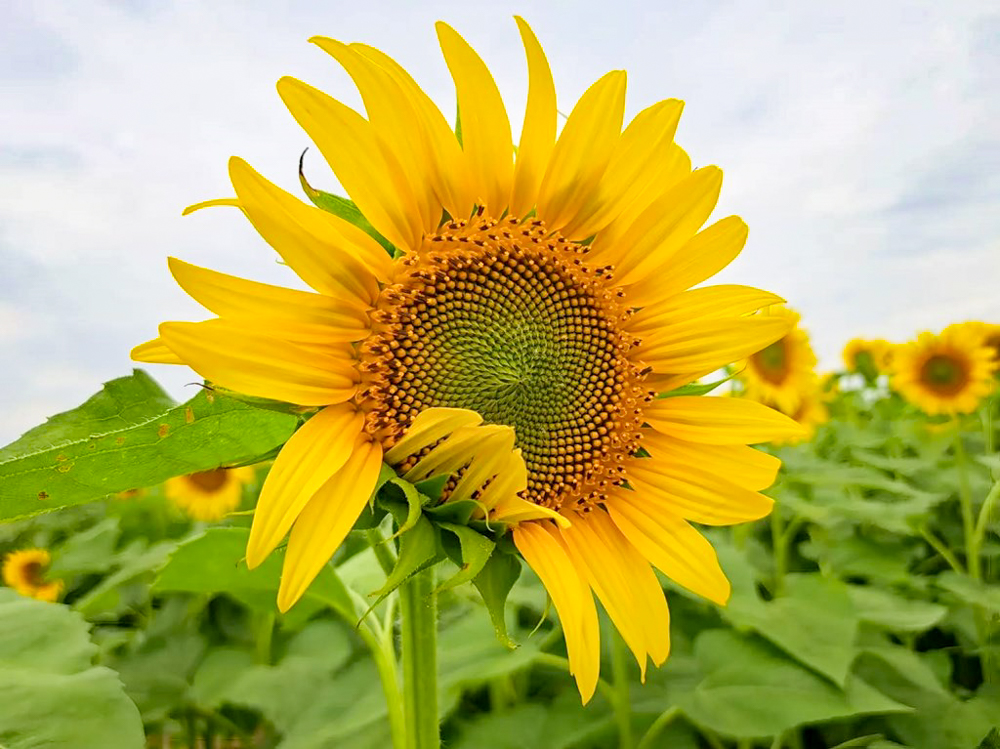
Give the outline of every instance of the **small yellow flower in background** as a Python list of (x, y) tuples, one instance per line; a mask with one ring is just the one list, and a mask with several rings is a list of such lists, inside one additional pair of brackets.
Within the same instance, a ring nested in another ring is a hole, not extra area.
[(996, 371), (1000, 371), (1000, 325), (976, 321), (971, 322), (959, 323), (950, 326), (945, 330), (958, 329), (966, 331), (980, 340), (983, 346), (990, 350), (992, 354)]
[(971, 413), (992, 390), (995, 384), (992, 377), (995, 366), (993, 354), (976, 331), (964, 324), (951, 326), (938, 335), (929, 332), (921, 333), (915, 341), (895, 347), (891, 385), (906, 399), (929, 415)]
[(790, 438), (782, 441), (786, 444), (791, 444), (812, 439), (818, 427), (829, 421), (830, 416), (827, 404), (831, 394), (823, 391), (821, 384), (817, 381), (802, 391), (799, 404), (795, 411), (789, 414), (805, 431), (804, 436)]
[(653, 566), (699, 596), (724, 604), (731, 590), (712, 546), (691, 523), (728, 526), (766, 516), (774, 503), (759, 491), (773, 483), (780, 461), (747, 445), (802, 433), (796, 422), (758, 403), (718, 397), (658, 397), (787, 337), (781, 360), (810, 370), (815, 359), (792, 313), (752, 314), (783, 300), (772, 293), (738, 285), (697, 286), (729, 264), (743, 249), (748, 227), (735, 215), (705, 226), (720, 195), (722, 172), (713, 166), (692, 170), (689, 157), (673, 140), (683, 103), (669, 98), (644, 109), (623, 129), (626, 73), (612, 70), (583, 93), (558, 136), (555, 88), (545, 54), (530, 27), (517, 18), (528, 61), (528, 98), (520, 142), (515, 150), (505, 105), (486, 65), (454, 29), (439, 22), (438, 37), (456, 88), (463, 138), (460, 144), (445, 117), (399, 64), (375, 48), (318, 37), (311, 40), (340, 63), (359, 87), (367, 118), (298, 79), (282, 78), (277, 89), (287, 108), (316, 143), (347, 193), (374, 228), (399, 250), (395, 257), (359, 227), (291, 196), (235, 157), (228, 168), (236, 196), (205, 204), (236, 206), (314, 293), (258, 283), (169, 259), (177, 283), (218, 317), (205, 322), (163, 322), (157, 337), (132, 351), (138, 361), (188, 365), (209, 381), (247, 395), (322, 408), (293, 435), (277, 457), (262, 489), (247, 548), (248, 566), (258, 566), (289, 534), (277, 604), (283, 612), (298, 600), (344, 539), (370, 498), (384, 461), (409, 481), (450, 475), (445, 501), (474, 497), (496, 529), (509, 529), (518, 550), (543, 581), (563, 625), (571, 670), (585, 702), (594, 694), (601, 664), (596, 594), (645, 673), (647, 661), (662, 664), (670, 651), (668, 606)]
[(175, 477), (168, 480), (165, 484), (165, 495), (194, 519), (204, 521), (217, 521), (238, 507), (242, 496), (242, 486), (253, 481), (255, 474), (254, 467), (222, 468)]
[(893, 344), (883, 339), (863, 339), (857, 338), (849, 341), (844, 348), (842, 355), (846, 369), (850, 372), (859, 372), (871, 377), (877, 374), (883, 374), (887, 373), (892, 361)]
[(50, 602), (56, 601), (64, 586), (63, 580), (46, 581), (45, 574), (51, 561), (49, 552), (44, 549), (32, 548), (10, 552), (3, 558), (2, 575), (4, 583), (22, 595)]
[(811, 379), (815, 377), (814, 370), (817, 360), (806, 331), (799, 326), (800, 314), (782, 305), (769, 308), (766, 314), (775, 318), (786, 320), (791, 327), (790, 331), (773, 343), (755, 353), (738, 367), (738, 376), (744, 387), (744, 396), (753, 400), (771, 405), (786, 414), (794, 413), (798, 408), (802, 393), (808, 389)]

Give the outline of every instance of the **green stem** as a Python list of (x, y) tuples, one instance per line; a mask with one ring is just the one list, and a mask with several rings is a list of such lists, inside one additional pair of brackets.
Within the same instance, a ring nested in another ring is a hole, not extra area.
[(922, 526), (919, 530), (920, 534), (927, 542), (949, 565), (954, 571), (964, 575), (965, 571), (957, 557), (951, 551), (941, 540), (937, 538), (929, 528)]
[(962, 437), (961, 430), (956, 423), (955, 440), (955, 452), (959, 483), (959, 497), (965, 543), (966, 559), (966, 565), (970, 576), (975, 580), (980, 580), (980, 567), (978, 557), (975, 553), (974, 535), (975, 525), (971, 492), (968, 480), (967, 467), (967, 458)]
[(433, 566), (417, 573), (399, 587), (404, 691), (404, 708), (408, 738), (407, 749), (440, 749), (438, 711), (437, 664), (436, 658), (437, 638), (437, 606)]
[(271, 661), (273, 634), (276, 617), (274, 613), (265, 613), (260, 615), (256, 640), (256, 654), (257, 662), (263, 665), (270, 665)]
[(647, 730), (645, 734), (638, 745), (637, 749), (652, 749), (656, 746), (655, 741), (659, 736), (681, 712), (679, 707), (674, 706), (660, 714)]
[(394, 553), (385, 540), (378, 528), (373, 528), (366, 531), (366, 537), (375, 554), (377, 560), (386, 575), (390, 575), (396, 564), (396, 558)]
[(783, 523), (779, 510), (775, 507), (770, 516), (770, 522), (772, 541), (772, 551), (774, 567), (774, 583), (772, 592), (775, 597), (780, 596), (784, 588), (784, 579), (787, 569), (787, 538), (784, 532)]
[(406, 749), (407, 745), (406, 726), (403, 706), (404, 702), (399, 686), (397, 666), (392, 638), (392, 627), (388, 628), (387, 636), (380, 640), (364, 626), (358, 630), (368, 646), (379, 676), (387, 707), (393, 749)]
[(978, 517), (974, 528), (972, 540), (972, 551), (978, 560), (981, 554), (981, 548), (993, 508), (1000, 496), (1000, 478), (994, 484), (984, 501), (980, 509)]
[(611, 660), (614, 690), (616, 695), (614, 707), (619, 736), (619, 749), (634, 749), (634, 740), (632, 726), (631, 704), (629, 690), (628, 653), (623, 639), (616, 631), (611, 637)]

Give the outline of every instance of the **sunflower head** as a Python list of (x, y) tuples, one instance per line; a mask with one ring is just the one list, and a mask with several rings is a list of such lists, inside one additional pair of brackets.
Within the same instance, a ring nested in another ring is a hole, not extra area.
[(4, 583), (22, 595), (50, 602), (56, 601), (63, 588), (64, 584), (62, 580), (47, 580), (45, 575), (51, 560), (48, 550), (37, 548), (31, 548), (10, 552), (3, 558), (2, 575)]
[(817, 361), (807, 332), (799, 326), (800, 314), (783, 305), (767, 308), (766, 314), (772, 318), (785, 320), (791, 328), (784, 336), (753, 354), (742, 363), (739, 370), (739, 377), (744, 387), (746, 396), (757, 401), (770, 404), (785, 413), (791, 413), (796, 410), (803, 390), (812, 376)]
[(891, 344), (887, 341), (880, 339), (871, 340), (857, 338), (849, 341), (846, 345), (842, 354), (844, 363), (848, 372), (863, 374), (867, 382), (873, 383), (879, 373), (884, 373), (891, 362)]
[[(503, 100), (486, 65), (453, 28), (438, 23), (438, 37), (456, 88), (462, 138), (406, 71), (378, 49), (319, 37), (312, 40), (344, 67), (359, 89), (366, 115), (291, 77), (278, 82), (278, 94), (326, 159), (346, 191), (355, 224), (323, 209), (322, 193), (308, 187), (309, 207), (234, 157), (228, 169), (236, 196), (199, 205), (235, 205), (313, 293), (257, 283), (170, 259), (178, 284), (218, 317), (201, 323), (164, 322), (157, 337), (132, 351), (137, 360), (187, 365), (223, 389), (315, 410), (279, 453), (261, 491), (247, 550), (248, 566), (258, 565), (289, 534), (278, 601), (282, 611), (296, 603), (368, 505), (385, 464), (409, 482), (444, 479), (440, 501), (474, 503), (490, 531), (511, 532), (516, 548), (542, 579), (564, 624), (571, 667), (585, 700), (594, 692), (600, 660), (595, 593), (640, 663), (662, 663), (669, 650), (668, 609), (651, 563), (685, 587), (722, 604), (730, 590), (712, 549), (688, 521), (722, 526), (765, 516), (773, 503), (759, 492), (773, 481), (779, 461), (747, 445), (802, 433), (793, 421), (755, 402), (677, 395), (676, 389), (759, 350), (760, 381), (787, 389), (815, 360), (793, 312), (756, 313), (783, 301), (772, 293), (737, 285), (698, 286), (736, 258), (747, 238), (746, 224), (733, 215), (705, 226), (720, 195), (722, 172), (714, 166), (697, 169), (673, 139), (683, 104), (670, 98), (642, 110), (624, 129), (625, 73), (612, 70), (587, 89), (558, 133), (555, 88), (543, 50), (527, 24), (517, 19), (528, 62), (528, 100), (517, 148)], [(175, 480), (188, 496), (204, 498), (218, 476)]]
[(253, 467), (248, 466), (237, 468), (219, 468), (175, 477), (168, 480), (164, 489), (166, 496), (193, 519), (203, 521), (217, 521), (238, 507), (242, 496), (242, 489), (244, 485), (253, 481), (255, 474)]
[(925, 412), (932, 415), (969, 413), (975, 410), (983, 398), (991, 392), (994, 386), (992, 376), (995, 366), (992, 351), (985, 346), (982, 337), (966, 326), (952, 326), (937, 335), (927, 332), (920, 334), (915, 341), (896, 348), (892, 368), (892, 385), (905, 398)]

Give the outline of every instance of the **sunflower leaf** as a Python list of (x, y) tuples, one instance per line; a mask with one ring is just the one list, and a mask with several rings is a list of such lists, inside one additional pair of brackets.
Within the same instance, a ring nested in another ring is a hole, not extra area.
[(695, 382), (687, 384), (665, 393), (661, 393), (658, 398), (666, 398), (680, 396), (699, 396), (707, 394), (711, 392), (720, 386), (736, 377), (736, 372), (719, 380), (709, 383), (705, 383)]
[(107, 747), (138, 749), (146, 744), (139, 712), (124, 692), (117, 674), (105, 667), (90, 665), (97, 649), (90, 641), (87, 624), (82, 617), (64, 606), (26, 599), (9, 590), (0, 589), (0, 740), (7, 749), (32, 749), (43, 746), (71, 746), (77, 749), (103, 749)]
[(472, 580), (473, 584), (478, 589), (492, 621), (497, 639), (505, 646), (512, 649), (517, 648), (518, 644), (509, 637), (505, 618), (506, 599), (521, 573), (521, 565), (516, 555), (494, 552), (489, 557), (481, 570)]
[[(369, 595), (378, 596), (372, 607), (376, 606), (388, 595), (416, 573), (440, 561), (443, 557), (440, 547), (438, 532), (434, 525), (420, 512), (412, 527), (399, 537), (399, 551), (396, 564), (382, 588)], [(408, 519), (409, 509), (398, 503), (389, 503), (386, 508), (392, 513), (397, 525), (401, 527)]]
[(253, 407), (221, 395), (203, 390), (185, 404), (176, 405), (147, 373), (136, 369), (132, 375), (107, 382), (102, 390), (76, 409), (55, 415), (0, 451), (0, 520), (23, 517), (100, 499), (112, 493), (154, 485), (170, 477), (253, 461), (286, 441), (296, 426), (296, 417)]

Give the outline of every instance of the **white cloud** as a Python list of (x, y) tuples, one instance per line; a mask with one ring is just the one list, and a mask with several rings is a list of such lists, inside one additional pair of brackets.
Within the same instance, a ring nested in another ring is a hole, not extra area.
[[(14, 3), (0, 32), (0, 81), (8, 94), (0, 116), (0, 327), (0, 408), (9, 415), (17, 407), (19, 426), (80, 402), (105, 379), (128, 371), (129, 347), (153, 334), (158, 321), (200, 316), (165, 272), (166, 254), (263, 280), (289, 282), (289, 274), (235, 211), (216, 209), (181, 220), (180, 207), (197, 200), (228, 194), (225, 160), (238, 153), (288, 189), (295, 189), (295, 159), (308, 140), (281, 106), (272, 85), (281, 74), (297, 75), (355, 106), (359, 97), (335, 63), (304, 40), (314, 33), (367, 41), (396, 55), (449, 114), (455, 110), (450, 80), (436, 47), (432, 22), (441, 17), (456, 26), (492, 65), (517, 130), (525, 91), (523, 54), (507, 7), (456, 2), (352, 4), (238, 2), (164, 3), (51, 1)], [(525, 11), (548, 51), (565, 112), (593, 79), (612, 67), (629, 70), (629, 112), (671, 95), (688, 101), (679, 137), (698, 163), (718, 163), (727, 170), (720, 213), (739, 212), (752, 225), (749, 248), (722, 279), (773, 288), (801, 309), (823, 359), (833, 365), (843, 341), (855, 335), (910, 336), (915, 330), (969, 317), (1000, 319), (1000, 303), (993, 288), (1000, 269), (1000, 111), (998, 13), (987, 2), (897, 2), (806, 3), (724, 2), (701, 4), (616, 3), (534, 3)], [(313, 182), (330, 187), (334, 179), (313, 150), (307, 162)], [(69, 374), (62, 383), (34, 376), (39, 362)], [(12, 420), (0, 423), (0, 442), (17, 435)], [(167, 375), (175, 394), (189, 375)]]

